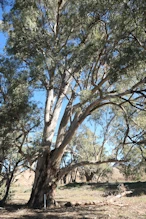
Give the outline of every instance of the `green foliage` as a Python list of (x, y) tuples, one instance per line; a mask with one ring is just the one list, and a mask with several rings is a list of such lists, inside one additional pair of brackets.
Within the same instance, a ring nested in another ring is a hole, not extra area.
[(36, 151), (34, 149), (32, 154), (28, 153), (31, 142), (30, 143), (29, 136), (31, 131), (36, 129), (40, 124), (40, 110), (30, 99), (32, 96), (32, 87), (28, 78), (29, 73), (26, 67), (22, 64), (16, 59), (12, 57), (1, 57), (0, 62), (0, 119), (1, 123), (0, 136), (0, 172), (3, 183), (6, 184), (2, 194), (4, 203), (10, 196), (7, 180), (11, 184), (17, 164), (21, 162), (21, 165), (28, 165), (28, 161), (30, 166), (35, 158), (36, 159), (35, 155)]
[[(58, 2), (46, 0), (41, 1), (26, 1), (16, 0), (10, 13), (5, 15), (5, 20), (9, 26), (9, 38), (7, 48), (9, 52), (15, 54), (23, 60), (29, 60), (37, 68), (41, 68), (43, 70), (57, 66), (61, 69), (61, 66), (64, 65), (64, 59), (65, 57), (69, 68), (82, 69), (85, 67), (89, 70), (91, 65), (100, 53), (102, 64), (107, 63), (111, 77), (110, 81), (113, 82), (121, 78), (121, 75), (125, 75), (137, 68), (142, 67), (142, 63), (144, 63), (145, 51), (142, 47), (140, 47), (134, 37), (140, 38), (140, 42), (144, 43), (145, 37), (145, 24), (142, 13), (143, 14), (146, 6), (144, 1), (131, 3), (133, 1), (125, 2), (117, 1), (113, 0), (108, 2), (104, 1), (103, 2), (95, 0), (82, 2), (80, 1), (64, 1), (60, 7), (58, 22), (58, 26), (56, 27), (56, 21)], [(47, 57), (47, 64), (45, 60)], [(39, 62), (37, 61), (39, 56)]]
[[(23, 114), (27, 113), (29, 106), (28, 102), (29, 94), (28, 86), (27, 81), (27, 73), (24, 69), (20, 72), (18, 69), (21, 67), (19, 62), (17, 60), (13, 60), (6, 58), (1, 58), (0, 71), (1, 86), (0, 95), (1, 107), (2, 113), (0, 114), (1, 122), (3, 123), (7, 122), (8, 123), (13, 123), (14, 121), (18, 121), (19, 115), (21, 116)], [(7, 115), (8, 119), (5, 119)]]
[[(119, 167), (120, 170), (124, 175), (127, 180), (142, 180), (145, 175), (145, 160), (146, 152), (144, 148), (142, 149), (142, 146), (140, 147), (136, 145), (134, 146), (129, 145), (125, 145), (123, 151), (124, 155), (128, 155), (126, 156), (129, 161), (125, 164), (120, 164)], [(143, 155), (142, 153), (141, 149), (142, 150), (143, 150)]]
[[(11, 58), (10, 59), (6, 58), (1, 58), (0, 71), (0, 78), (1, 82), (0, 87), (0, 112), (1, 130), (0, 132), (1, 144), (8, 144), (9, 141), (11, 145), (13, 141), (11, 138), (16, 138), (21, 134), (22, 130), (22, 125), (27, 126), (28, 130), (30, 126), (30, 123), (37, 126), (39, 123), (39, 117), (37, 121), (32, 115), (30, 118), (30, 113), (34, 112), (34, 114), (39, 112), (35, 104), (30, 102), (29, 100), (31, 96), (31, 90), (29, 86), (28, 76), (28, 72), (26, 71), (25, 67), (21, 66), (19, 61)], [(28, 121), (29, 118), (32, 121)], [(11, 139), (10, 141), (7, 139)]]
[[(80, 130), (76, 134), (72, 140), (72, 141), (69, 147), (70, 148), (73, 162), (77, 162), (88, 161), (95, 162), (108, 159), (108, 156), (106, 155), (105, 148), (98, 143), (98, 138), (96, 134), (97, 133), (92, 132), (87, 126), (83, 125)], [(97, 180), (102, 179), (100, 178), (104, 179), (108, 178), (111, 173), (112, 173), (112, 168), (108, 165), (110, 164), (104, 164), (100, 166), (90, 165), (83, 167), (79, 168), (79, 173), (80, 171), (81, 176), (85, 176), (87, 180), (88, 181), (92, 180), (96, 175)]]

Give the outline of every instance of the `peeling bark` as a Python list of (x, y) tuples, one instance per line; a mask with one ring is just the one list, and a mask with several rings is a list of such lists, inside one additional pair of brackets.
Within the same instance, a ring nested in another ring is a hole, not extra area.
[(28, 201), (28, 206), (32, 208), (42, 208), (44, 204), (44, 194), (46, 195), (47, 201), (47, 207), (52, 206), (50, 205), (54, 204), (54, 193), (57, 185), (58, 177), (58, 169), (54, 166), (52, 164), (52, 156), (51, 152), (50, 154), (46, 151), (45, 151), (42, 156), (43, 157), (39, 158), (36, 170), (36, 173), (34, 183), (32, 190), (31, 196), (29, 202)]

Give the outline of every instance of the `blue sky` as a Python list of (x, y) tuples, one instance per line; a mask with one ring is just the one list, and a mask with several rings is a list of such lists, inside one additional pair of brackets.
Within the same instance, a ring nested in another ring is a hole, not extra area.
[[(4, 36), (4, 35), (0, 30), (0, 53), (2, 53), (6, 42), (6, 36)], [(0, 21), (2, 21), (2, 10), (0, 6)]]

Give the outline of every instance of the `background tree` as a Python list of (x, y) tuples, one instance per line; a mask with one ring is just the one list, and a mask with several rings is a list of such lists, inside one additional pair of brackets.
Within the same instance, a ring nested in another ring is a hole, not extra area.
[(18, 62), (13, 61), (13, 62), (6, 58), (1, 57), (0, 72), (0, 117), (1, 125), (0, 136), (0, 140), (1, 148), (0, 146), (1, 154), (1, 166), (3, 163), (3, 159), (5, 158), (5, 154), (7, 154), (7, 150), (12, 142), (11, 141), (11, 136), (16, 134), (18, 130), (15, 130), (15, 127), (20, 118), (24, 114), (27, 112), (28, 107), (27, 100), (28, 102), (28, 97), (25, 81), (21, 86), (18, 70), (16, 73), (16, 69), (18, 66)]
[(130, 161), (126, 164), (120, 165), (119, 168), (121, 172), (125, 174), (126, 179), (138, 180), (143, 179), (144, 176), (145, 178), (145, 172), (146, 152), (145, 135), (146, 125), (144, 117), (146, 116), (145, 110), (141, 111), (138, 109), (139, 110), (134, 110), (134, 111), (131, 115), (127, 131), (127, 136), (125, 139), (125, 144), (123, 150), (124, 156), (128, 156), (127, 157), (129, 160)]
[[(8, 32), (7, 52), (14, 55), (20, 60), (28, 66), (30, 72), (29, 77), (35, 86), (45, 89), (46, 93), (46, 98), (44, 116), (44, 126), (42, 142), (41, 144), (42, 152), (38, 159), (34, 184), (29, 202), (29, 206), (34, 207), (43, 207), (43, 195), (47, 194), (48, 206), (54, 201), (53, 193), (59, 180), (68, 172), (77, 167), (90, 164), (97, 165), (102, 163), (115, 162), (119, 160), (116, 156), (110, 159), (96, 162), (83, 161), (66, 167), (60, 168), (63, 155), (75, 132), (85, 119), (95, 110), (100, 109), (106, 105), (113, 105), (124, 110), (124, 106), (128, 103), (133, 107), (137, 104), (142, 104), (145, 97), (145, 57), (146, 53), (145, 48), (145, 21), (144, 16), (146, 5), (145, 0), (127, 1), (116, 0), (106, 1), (91, 0), (79, 1), (70, 1), (66, 0), (62, 1), (40, 0), (36, 1), (30, 0), (15, 0), (9, 13), (4, 16), (5, 25), (4, 30)], [(139, 110), (144, 107), (139, 106)]]
[[(70, 163), (77, 163), (81, 162), (85, 160), (91, 162), (89, 161), (95, 162), (105, 160), (109, 158), (108, 156), (109, 156), (106, 152), (106, 148), (104, 144), (105, 143), (105, 139), (103, 140), (104, 142), (99, 142), (98, 135), (97, 137), (96, 128), (94, 132), (89, 129), (86, 125), (82, 125), (76, 133), (72, 140), (68, 146), (67, 149), (68, 153), (68, 157), (72, 157)], [(85, 177), (87, 182), (91, 181), (93, 179), (97, 179), (95, 180), (102, 178), (102, 179), (108, 177), (111, 172), (112, 172), (112, 168), (107, 164), (104, 164), (99, 167), (100, 166), (93, 166), (91, 165), (78, 168), (80, 175)]]
[[(106, 136), (105, 140), (108, 147), (110, 146), (111, 154), (113, 153), (116, 158), (127, 157), (128, 163), (124, 164), (120, 164), (116, 167), (125, 175), (126, 179), (132, 179), (134, 180), (142, 178), (145, 174), (144, 166), (145, 164), (145, 155), (146, 151), (145, 144), (145, 119), (144, 121), (145, 113), (145, 109), (140, 109), (136, 107), (131, 108), (126, 103), (124, 111), (118, 108), (106, 106), (102, 111), (95, 111), (92, 115), (92, 120), (95, 121), (98, 126), (103, 128), (102, 131), (103, 135)], [(102, 135), (100, 135), (100, 139), (103, 139)]]
[(13, 180), (14, 174), (18, 166), (19, 165), (30, 164), (27, 166), (30, 166), (36, 158), (35, 154), (37, 153), (36, 146), (33, 150), (33, 153), (29, 153), (32, 151), (32, 144), (29, 139), (32, 134), (31, 131), (36, 131), (40, 123), (40, 117), (39, 119), (40, 111), (38, 107), (30, 100), (32, 93), (32, 89), (28, 88), (28, 84), (27, 71), (24, 66), (21, 65), (19, 61), (11, 57), (10, 58), (1, 56), (0, 65), (0, 119), (1, 123), (0, 136), (0, 174), (1, 178), (0, 185), (5, 185), (6, 190), (4, 196), (1, 201), (0, 200), (1, 205), (5, 203), (8, 196), (9, 191), (12, 180)]

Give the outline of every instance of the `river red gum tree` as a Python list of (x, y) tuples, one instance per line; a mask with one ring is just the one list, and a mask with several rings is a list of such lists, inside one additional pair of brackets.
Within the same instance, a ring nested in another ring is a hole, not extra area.
[[(139, 1), (129, 1), (129, 3), (114, 0), (101, 2), (97, 0), (73, 1), (64, 0), (60, 1), (56, 0), (28, 0), (24, 1), (20, 0), (15, 0), (11, 10), (5, 17), (6, 26), (5, 27), (9, 34), (9, 38), (7, 44), (7, 50), (9, 54), (13, 54), (25, 63), (26, 67), (30, 73), (29, 78), (33, 86), (39, 87), (46, 90), (46, 99), (44, 115), (44, 127), (41, 148), (41, 152), (38, 159), (34, 183), (30, 199), (28, 203), (30, 207), (42, 207), (44, 194), (47, 194), (47, 205), (54, 203), (54, 191), (60, 178), (70, 171), (79, 166), (92, 164), (97, 165), (110, 162), (120, 162), (117, 157), (107, 160), (98, 160), (95, 162), (83, 161), (79, 163), (72, 164), (67, 167), (61, 168), (61, 161), (67, 147), (75, 132), (87, 117), (91, 115), (93, 111), (100, 109), (106, 105), (113, 105), (120, 108), (123, 112), (127, 124), (128, 120), (125, 106), (129, 103), (129, 106), (135, 107), (138, 102), (143, 102), (145, 96), (144, 92), (145, 74), (145, 49), (144, 45), (145, 35), (145, 23), (142, 16), (146, 4), (144, 0), (139, 3)], [(139, 110), (143, 109), (142, 104)], [(53, 142), (55, 135), (55, 143)]]

